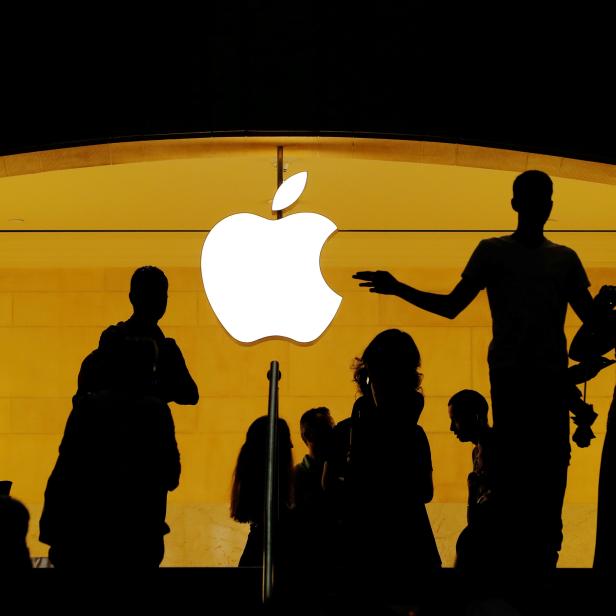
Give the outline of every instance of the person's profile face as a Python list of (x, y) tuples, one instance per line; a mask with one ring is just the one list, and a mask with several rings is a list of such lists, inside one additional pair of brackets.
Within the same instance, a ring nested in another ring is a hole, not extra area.
[(473, 432), (473, 426), (471, 421), (470, 423), (463, 413), (456, 413), (454, 408), (450, 405), (448, 409), (450, 420), (450, 431), (457, 437), (460, 442), (469, 442), (472, 440), (471, 436)]

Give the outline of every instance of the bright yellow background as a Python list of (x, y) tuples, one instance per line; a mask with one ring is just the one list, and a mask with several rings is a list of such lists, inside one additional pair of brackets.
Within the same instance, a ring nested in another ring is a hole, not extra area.
[[(328, 405), (337, 421), (348, 416), (355, 396), (350, 365), (376, 333), (388, 327), (401, 327), (413, 335), (422, 353), (426, 406), (421, 420), (431, 443), (436, 491), (430, 514), (445, 565), (452, 565), (456, 537), (465, 523), (466, 475), (470, 469), (470, 447), (459, 443), (448, 431), (447, 399), (461, 388), (474, 388), (489, 396), (486, 356), (490, 335), (490, 318), (484, 293), (454, 322), (426, 314), (395, 298), (376, 296), (359, 289), (350, 276), (359, 269), (388, 267), (401, 279), (427, 291), (450, 291), (477, 241), (494, 233), (361, 233), (347, 230), (394, 228), (460, 228), (464, 219), (460, 212), (448, 217), (459, 196), (464, 203), (475, 190), (481, 215), (465, 204), (475, 228), (511, 228), (516, 223), (507, 205), (511, 183), (519, 169), (503, 170), (502, 157), (493, 156), (491, 170), (440, 159), (436, 164), (361, 159), (352, 166), (341, 151), (340, 163), (305, 156), (313, 171), (306, 194), (310, 204), (293, 211), (319, 211), (331, 217), (342, 230), (327, 242), (322, 257), (324, 277), (344, 301), (329, 330), (314, 345), (304, 346), (279, 340), (244, 346), (232, 340), (219, 325), (204, 296), (198, 265), (204, 233), (1, 234), (0, 260), (0, 478), (14, 481), (13, 494), (27, 505), (32, 516), (29, 540), (32, 556), (46, 555), (47, 548), (37, 542), (38, 522), (46, 480), (54, 464), (81, 361), (96, 345), (102, 329), (129, 316), (128, 285), (133, 269), (151, 263), (164, 269), (170, 281), (169, 308), (160, 326), (179, 343), (202, 395), (198, 407), (172, 407), (183, 466), (180, 487), (170, 495), (168, 520), (173, 531), (167, 538), (166, 566), (236, 565), (248, 529), (228, 520), (229, 486), (234, 463), (250, 421), (266, 412), (269, 361), (279, 359), (282, 371), (280, 411), (292, 428), (296, 462), (306, 453), (298, 433), (299, 416), (311, 406)], [(565, 540), (560, 566), (589, 566), (592, 561), (598, 468), (606, 415), (616, 378), (612, 368), (589, 384), (588, 395), (599, 413), (594, 444), (584, 451), (574, 447), (565, 511)], [(26, 204), (30, 211), (24, 225), (34, 229), (70, 228), (70, 212), (77, 212), (87, 183), (96, 195), (98, 167), (73, 170), (32, 169), (0, 179), (0, 194), (9, 230), (17, 203)], [(602, 170), (594, 180), (555, 177), (556, 195), (553, 229), (606, 229), (613, 212), (611, 170)], [(596, 291), (603, 284), (616, 282), (616, 258), (613, 233), (550, 233), (549, 238), (577, 249)], [(221, 216), (243, 209), (266, 215), (266, 206), (240, 208), (233, 196), (221, 211), (207, 211), (199, 227), (195, 208), (188, 225), (182, 225), (182, 188), (158, 195), (151, 185), (144, 186), (147, 197), (167, 215), (174, 210), (178, 221), (141, 217), (141, 228), (205, 228)], [(427, 185), (412, 188), (427, 199), (439, 179), (438, 202), (410, 213), (399, 196), (399, 217), (387, 218), (387, 207), (375, 207), (383, 174), (398, 181), (428, 177)], [(119, 188), (105, 196), (112, 201), (125, 183), (134, 191), (144, 183), (145, 164), (115, 163)], [(61, 206), (70, 200), (77, 177), (82, 179), (71, 209), (54, 219), (46, 209), (37, 222), (37, 202)], [(92, 212), (92, 228), (131, 228), (130, 224), (105, 225), (103, 202)], [(341, 186), (356, 190), (353, 203), (336, 201), (328, 191), (340, 198)], [(234, 169), (230, 169), (222, 191), (234, 192)], [(371, 187), (370, 200), (362, 203), (358, 182)], [(566, 330), (570, 337), (579, 325), (570, 313)], [(80, 210), (81, 220), (72, 228), (85, 228), (89, 217)], [(166, 182), (182, 182), (166, 167)], [(319, 180), (318, 170), (328, 167), (327, 183)], [(17, 159), (7, 156), (3, 161), (5, 172)], [(150, 174), (160, 178), (160, 160)], [(489, 216), (488, 200), (493, 200), (494, 221)], [(80, 173), (96, 171), (85, 182)], [(225, 167), (215, 157), (217, 174)], [(130, 168), (140, 175), (131, 182)], [(172, 207), (167, 200), (180, 193)], [(266, 173), (274, 173), (268, 158)], [(123, 206), (131, 217), (129, 202)]]

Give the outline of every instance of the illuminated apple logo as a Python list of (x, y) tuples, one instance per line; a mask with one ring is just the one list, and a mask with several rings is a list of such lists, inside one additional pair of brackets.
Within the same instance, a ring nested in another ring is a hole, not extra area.
[[(205, 292), (215, 314), (228, 333), (238, 341), (247, 343), (270, 337), (282, 337), (303, 343), (311, 342), (319, 337), (333, 320), (342, 299), (326, 284), (320, 269), (320, 253), (325, 242), (336, 229), (335, 223), (323, 216), (315, 213), (299, 213), (275, 220), (270, 220), (248, 213), (239, 213), (230, 216), (217, 223), (208, 234), (203, 246), (201, 264)], [(307, 179), (307, 171), (292, 176), (282, 183), (273, 199), (272, 210), (281, 211), (296, 201), (303, 192)]]

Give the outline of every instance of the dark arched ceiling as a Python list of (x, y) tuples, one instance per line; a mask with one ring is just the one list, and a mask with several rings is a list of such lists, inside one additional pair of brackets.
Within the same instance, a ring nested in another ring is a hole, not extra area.
[(118, 14), (82, 14), (47, 22), (44, 17), (4, 25), (15, 35), (3, 43), (2, 94), (0, 120), (0, 155), (62, 146), (178, 135), (327, 134), (422, 139), (499, 147), (616, 164), (613, 85), (615, 52), (605, 8), (588, 3), (570, 8), (562, 4), (540, 11), (530, 3), (465, 3), (466, 6), (385, 0), (361, 9), (341, 3), (211, 3), (197, 15), (168, 7), (130, 19)]

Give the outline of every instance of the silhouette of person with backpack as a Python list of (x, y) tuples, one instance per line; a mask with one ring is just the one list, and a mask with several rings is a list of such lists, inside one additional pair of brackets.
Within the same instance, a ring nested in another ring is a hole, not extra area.
[(166, 403), (153, 395), (157, 349), (151, 338), (123, 338), (114, 342), (113, 348), (103, 347), (100, 358), (107, 378), (106, 388), (78, 397), (67, 421), (56, 464), (47, 483), (44, 506), (40, 521), (40, 540), (50, 546), (49, 557), (54, 567), (74, 570), (86, 565), (109, 570), (130, 568), (149, 569), (158, 567), (164, 556), (164, 535), (170, 531), (165, 521), (167, 493), (179, 485), (180, 461), (170, 409)]

